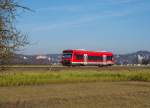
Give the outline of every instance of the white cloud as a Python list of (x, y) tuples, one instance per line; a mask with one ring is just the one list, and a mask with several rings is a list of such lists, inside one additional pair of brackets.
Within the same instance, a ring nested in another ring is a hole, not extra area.
[(121, 11), (116, 12), (110, 11), (106, 11), (106, 12), (98, 14), (91, 14), (84, 16), (79, 17), (78, 19), (71, 21), (64, 22), (60, 23), (50, 24), (49, 23), (45, 24), (41, 24), (41, 26), (35, 27), (31, 30), (36, 32), (39, 31), (47, 31), (57, 29), (62, 29), (76, 27), (80, 27), (81, 25), (89, 23), (96, 20), (100, 20), (101, 18), (112, 17), (121, 17), (126, 16), (132, 12), (130, 11), (131, 12), (127, 11), (123, 11), (125, 12)]
[(37, 12), (48, 11), (70, 11), (72, 12), (88, 10), (87, 7), (91, 9), (96, 6), (99, 5), (103, 5), (108, 6), (113, 5), (128, 4), (138, 3), (139, 2), (144, 0), (95, 0), (94, 2), (94, 0), (91, 2), (84, 2), (84, 4), (68, 5), (70, 4), (66, 5), (59, 5), (58, 7), (58, 5), (46, 7), (41, 8), (37, 9)]
[[(74, 27), (79, 27), (84, 24), (87, 24), (93, 21), (99, 20), (103, 18), (121, 17), (122, 17), (137, 13), (140, 11), (138, 10), (144, 10), (145, 6), (140, 4), (142, 3), (137, 3), (137, 4), (132, 6), (126, 7), (119, 9), (121, 8), (111, 9), (112, 8), (106, 10), (102, 10), (102, 12), (99, 8), (99, 13), (91, 13), (79, 14), (77, 18), (69, 21), (64, 21), (62, 22), (61, 20), (56, 23), (49, 22), (41, 24), (38, 25), (40, 26), (33, 27), (32, 30), (33, 32), (42, 31), (47, 31), (57, 29), (62, 29)], [(73, 6), (55, 6), (51, 7), (43, 8), (38, 9), (38, 11), (58, 11), (62, 10), (69, 11), (75, 11), (80, 12), (82, 10), (87, 9), (81, 6), (83, 5), (75, 5)], [(102, 1), (104, 3), (109, 2), (111, 4), (119, 4), (134, 3), (142, 0), (99, 0)]]
[(41, 8), (37, 9), (37, 12), (50, 11), (68, 11), (73, 12), (80, 11), (84, 9), (83, 6), (77, 5), (68, 5), (64, 6), (65, 5), (61, 6), (53, 6)]

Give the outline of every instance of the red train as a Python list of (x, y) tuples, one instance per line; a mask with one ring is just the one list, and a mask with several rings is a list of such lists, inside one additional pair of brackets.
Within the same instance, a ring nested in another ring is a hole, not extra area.
[(110, 66), (114, 64), (114, 60), (113, 53), (104, 51), (100, 52), (91, 51), (83, 50), (64, 50), (63, 52), (62, 59), (62, 63), (64, 66), (68, 66), (83, 65), (83, 66), (86, 65), (103, 66)]

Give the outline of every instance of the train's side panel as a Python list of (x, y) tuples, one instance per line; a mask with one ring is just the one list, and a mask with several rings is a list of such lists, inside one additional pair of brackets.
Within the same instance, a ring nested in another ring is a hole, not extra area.
[(75, 65), (84, 65), (84, 56), (85, 52), (83, 51), (75, 51), (77, 50), (73, 51), (72, 64)]
[(99, 58), (102, 58), (102, 54), (97, 52), (89, 52), (88, 55), (88, 63), (86, 64), (91, 65), (101, 65), (103, 61), (101, 61), (103, 60)]
[[(114, 57), (113, 57), (113, 54), (111, 52), (103, 52), (102, 56), (103, 55), (103, 57), (106, 56), (106, 61), (103, 60), (103, 65), (113, 65), (114, 64)], [(104, 58), (103, 59), (104, 59)]]
[[(110, 65), (114, 64), (113, 60), (107, 60), (107, 57), (109, 57), (109, 58), (113, 56), (113, 54), (109, 52), (97, 52), (83, 51), (74, 51), (72, 60), (72, 64), (81, 65)], [(94, 57), (92, 56), (97, 57), (99, 58), (96, 60), (90, 59), (90, 57)], [(87, 60), (85, 63), (85, 55), (87, 55)], [(106, 60), (104, 62), (104, 56), (106, 56)]]

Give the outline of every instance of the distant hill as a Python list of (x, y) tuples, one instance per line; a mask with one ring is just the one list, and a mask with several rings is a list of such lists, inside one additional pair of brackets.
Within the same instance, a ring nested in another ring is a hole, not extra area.
[[(61, 54), (54, 54), (38, 55), (30, 55), (16, 54), (13, 59), (12, 59), (10, 63), (13, 64), (45, 64), (56, 63), (60, 63), (61, 59)], [(133, 53), (127, 54), (116, 54), (115, 56), (115, 60), (116, 64), (120, 65), (123, 64), (138, 64), (139, 62), (140, 57), (142, 58), (141, 60), (142, 62), (140, 63), (144, 63), (148, 64), (149, 63), (150, 65), (150, 52), (148, 51), (138, 51)]]
[(61, 58), (61, 54), (53, 54), (39, 55), (30, 55), (16, 54), (12, 60), (9, 62), (12, 64), (45, 64), (56, 63), (60, 63)]
[(138, 52), (128, 54), (116, 55), (115, 56), (116, 60), (116, 64), (139, 64), (140, 59), (141, 57), (141, 62), (144, 64), (149, 64), (150, 62), (150, 52), (148, 51), (136, 51)]

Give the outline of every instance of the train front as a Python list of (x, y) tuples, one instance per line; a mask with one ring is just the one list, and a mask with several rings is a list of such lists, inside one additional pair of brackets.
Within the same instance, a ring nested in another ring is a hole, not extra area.
[(68, 66), (72, 65), (72, 61), (73, 51), (71, 50), (64, 50), (62, 56), (62, 65), (67, 66)]

